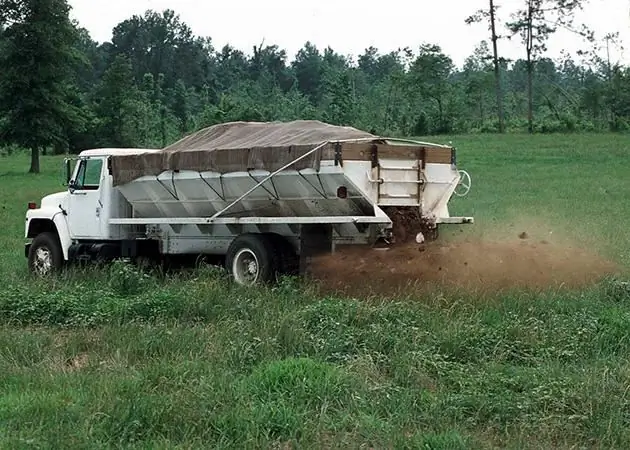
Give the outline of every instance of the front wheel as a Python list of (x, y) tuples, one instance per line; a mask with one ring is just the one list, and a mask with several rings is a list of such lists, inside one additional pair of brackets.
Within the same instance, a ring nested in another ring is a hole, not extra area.
[(262, 235), (250, 234), (246, 234), (238, 237), (233, 241), (228, 250), (226, 257), (226, 268), (232, 275), (237, 283), (242, 285), (249, 286), (273, 282), (277, 268), (277, 263), (273, 246), (269, 239)]
[(63, 263), (63, 253), (58, 238), (55, 234), (46, 232), (38, 235), (34, 239), (29, 250), (28, 261), (29, 271), (33, 274), (42, 277), (58, 272), (62, 269)]

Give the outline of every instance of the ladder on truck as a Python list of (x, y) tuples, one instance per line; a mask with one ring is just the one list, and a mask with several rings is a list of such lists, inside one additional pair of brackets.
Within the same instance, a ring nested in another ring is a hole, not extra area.
[(422, 167), (422, 160), (380, 159), (372, 171), (372, 176), (375, 178), (370, 177), (370, 181), (375, 183), (377, 204), (381, 206), (421, 206), (425, 183)]

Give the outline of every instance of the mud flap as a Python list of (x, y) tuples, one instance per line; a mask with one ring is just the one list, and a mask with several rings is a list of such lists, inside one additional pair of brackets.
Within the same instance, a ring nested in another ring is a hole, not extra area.
[(300, 275), (305, 275), (308, 271), (309, 265), (312, 258), (319, 255), (332, 252), (333, 247), (332, 242), (332, 226), (328, 225), (319, 225), (302, 225), (300, 231), (300, 245), (299, 268)]

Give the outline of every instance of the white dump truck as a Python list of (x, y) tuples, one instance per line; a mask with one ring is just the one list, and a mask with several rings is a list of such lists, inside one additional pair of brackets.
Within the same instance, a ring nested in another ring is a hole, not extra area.
[(225, 267), (239, 284), (253, 284), (272, 281), (279, 274), (297, 274), (303, 271), (307, 258), (320, 252), (331, 252), (337, 245), (356, 244), (386, 246), (410, 237), (419, 241), (435, 238), (439, 224), (473, 223), (473, 217), (450, 217), (448, 203), (453, 195), (465, 195), (470, 188), (470, 176), (456, 167), (456, 149), (450, 146), (380, 137), (353, 128), (335, 126), (317, 121), (294, 121), (265, 123), (239, 122), (220, 124), (201, 130), (163, 149), (92, 149), (65, 160), (67, 190), (44, 197), (39, 205), (31, 203), (26, 214), (25, 233), (27, 240), (25, 251), (30, 271), (41, 276), (53, 273), (74, 262), (87, 261), (107, 261), (121, 258), (162, 261), (176, 255), (197, 258), (211, 255), (224, 257)]

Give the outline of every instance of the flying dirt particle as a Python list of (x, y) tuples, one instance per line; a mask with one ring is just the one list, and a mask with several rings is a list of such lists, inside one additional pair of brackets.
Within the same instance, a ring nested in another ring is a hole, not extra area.
[[(514, 238), (501, 241), (472, 240), (468, 239), (429, 243), (421, 253), (414, 244), (395, 246), (386, 252), (379, 252), (366, 248), (348, 246), (344, 248), (338, 247), (335, 254), (314, 258), (308, 271), (323, 290), (354, 295), (396, 295), (397, 291), (411, 289), (415, 292), (421, 291), (423, 287), (437, 283), (445, 287), (457, 287), (486, 292), (515, 288), (545, 288), (557, 286), (568, 288), (578, 288), (594, 283), (608, 275), (615, 274), (620, 270), (618, 266), (579, 246), (563, 246), (549, 242), (545, 245)], [(363, 260), (363, 264), (348, 264), (348, 260), (355, 261)]]
[(527, 233), (528, 232), (523, 232), (518, 235), (518, 237), (521, 239), (527, 239), (529, 237)]

